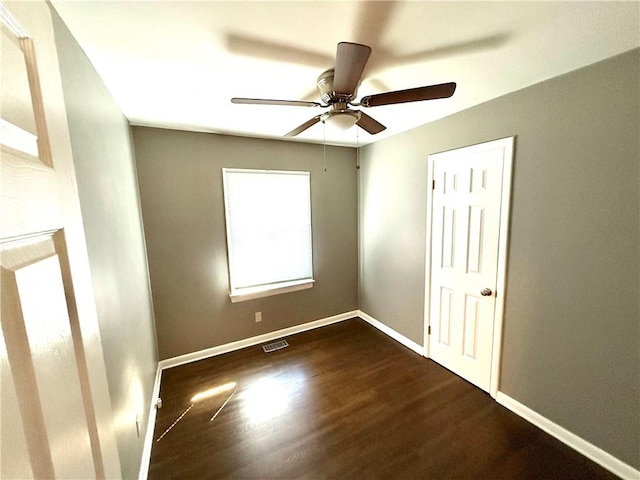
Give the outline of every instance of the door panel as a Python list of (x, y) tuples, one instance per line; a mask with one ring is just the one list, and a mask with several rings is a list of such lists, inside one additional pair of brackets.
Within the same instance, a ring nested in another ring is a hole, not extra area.
[[(3, 478), (10, 478), (25, 479), (34, 477), (33, 470), (29, 461), (25, 461), (29, 458), (27, 443), (27, 437), (24, 430), (14, 382), (9, 363), (8, 353), (5, 347), (5, 338), (0, 328), (0, 432), (2, 432), (0, 446), (0, 472)], [(6, 303), (2, 299), (2, 306)]]
[(447, 288), (441, 287), (440, 290), (439, 327), (437, 331), (439, 338), (439, 344), (442, 346), (450, 346), (450, 342), (452, 318), (453, 307), (452, 303), (453, 297), (453, 290)]
[(442, 228), (443, 236), (441, 252), (441, 262), (442, 268), (454, 268), (455, 255), (456, 225), (456, 210), (452, 208), (448, 208), (447, 206), (443, 206), (443, 224)]
[(485, 288), (496, 290), (498, 249), (500, 223), (504, 150), (500, 148), (471, 149), (464, 149), (430, 156), (433, 163), (433, 176), (435, 183), (432, 206), (431, 250), (432, 248), (430, 312), (432, 331), (429, 340), (429, 353), (431, 358), (488, 392), (490, 385), (495, 302), (495, 295), (482, 296), (480, 292)]
[(482, 266), (484, 239), (484, 219), (485, 211), (484, 207), (476, 206), (469, 207), (469, 232), (467, 244), (467, 254), (466, 271), (469, 275), (471, 273), (480, 274), (482, 271)]
[(463, 332), (464, 332), (462, 352), (464, 356), (465, 356), (472, 361), (477, 361), (478, 343), (478, 331), (480, 312), (481, 307), (479, 298), (468, 294), (465, 297), (465, 306)]
[(10, 346), (9, 362), (15, 377), (25, 384), (25, 390), (20, 397), (20, 409), (25, 430), (29, 432), (28, 440), (31, 462), (39, 465), (39, 471), (46, 468), (48, 477), (73, 477), (88, 478), (95, 476), (80, 384), (59, 260), (51, 236), (42, 236), (4, 249), (2, 253), (2, 290), (11, 293), (3, 298), (2, 309), (2, 328)]
[[(58, 157), (53, 157), (46, 120), (48, 114), (66, 126), (63, 102), (49, 7), (45, 2), (25, 2), (11, 4), (44, 38), (31, 39), (3, 7), (0, 25), (3, 61), (0, 65), (2, 88), (0, 118), (0, 265), (1, 269), (0, 366), (1, 380), (0, 478), (105, 478), (105, 468), (87, 365), (80, 321), (76, 307), (79, 300), (88, 300), (87, 285), (82, 285), (80, 289), (86, 296), (76, 296), (69, 258), (79, 247), (70, 251), (65, 237), (70, 216), (61, 213), (69, 210), (71, 158), (64, 157), (64, 175), (59, 172)], [(56, 152), (67, 151), (69, 141), (62, 128), (55, 128)], [(39, 54), (43, 54), (47, 83), (41, 84), (35, 52), (35, 44), (40, 45)], [(93, 365), (94, 372), (104, 375), (104, 364)], [(118, 465), (117, 458), (110, 457), (111, 465)], [(43, 102), (43, 89), (47, 94), (47, 106)], [(106, 439), (115, 446), (115, 439), (104, 435)], [(112, 436), (110, 428), (102, 429)]]

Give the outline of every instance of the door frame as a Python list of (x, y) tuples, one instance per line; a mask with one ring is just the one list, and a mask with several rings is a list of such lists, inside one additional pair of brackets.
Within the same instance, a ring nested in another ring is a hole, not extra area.
[(515, 150), (515, 135), (495, 140), (435, 153), (428, 156), (427, 175), (426, 247), (425, 256), (425, 292), (424, 315), (424, 356), (430, 359), (429, 344), (430, 312), (431, 302), (430, 294), (431, 290), (431, 269), (433, 201), (434, 163), (436, 159), (445, 154), (458, 153), (474, 153), (498, 147), (503, 148), (504, 153), (498, 248), (498, 260), (496, 286), (496, 298), (494, 314), (494, 325), (491, 366), (490, 391), (491, 397), (495, 399), (497, 395), (500, 382), (500, 374), (506, 285), (507, 261), (508, 257), (513, 161)]

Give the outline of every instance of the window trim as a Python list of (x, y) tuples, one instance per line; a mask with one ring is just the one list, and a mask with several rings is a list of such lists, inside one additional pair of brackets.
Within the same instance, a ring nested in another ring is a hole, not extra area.
[(306, 280), (301, 280), (286, 282), (282, 282), (275, 284), (259, 286), (260, 287), (250, 287), (238, 289), (233, 293), (228, 294), (232, 303), (236, 303), (244, 301), (256, 299), (281, 294), (312, 288), (315, 282), (315, 279), (304, 279)]
[[(313, 231), (311, 205), (311, 172), (306, 171), (288, 170), (276, 170), (241, 168), (222, 168), (223, 188), (223, 200), (224, 204), (227, 251), (229, 290), (229, 296), (232, 304), (244, 301), (276, 295), (312, 288), (315, 282), (314, 276), (313, 259)], [(303, 174), (308, 177), (309, 185), (309, 222), (311, 238), (311, 273), (309, 278), (296, 279), (248, 287), (233, 288), (233, 283), (232, 260), (233, 254), (231, 250), (229, 233), (230, 231), (230, 220), (227, 197), (227, 172), (266, 173), (270, 174), (299, 175)]]

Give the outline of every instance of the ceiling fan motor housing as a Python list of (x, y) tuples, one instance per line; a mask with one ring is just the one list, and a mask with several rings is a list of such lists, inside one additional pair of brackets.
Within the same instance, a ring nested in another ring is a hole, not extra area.
[(320, 75), (317, 80), (317, 87), (320, 93), (321, 98), (324, 103), (330, 105), (340, 102), (349, 103), (356, 95), (356, 90), (351, 94), (339, 94), (335, 92), (333, 87), (334, 73), (334, 68), (327, 70)]

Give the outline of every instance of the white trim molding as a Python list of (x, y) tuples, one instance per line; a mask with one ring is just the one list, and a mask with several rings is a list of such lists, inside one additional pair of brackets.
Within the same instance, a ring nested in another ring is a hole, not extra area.
[(510, 229), (512, 180), (515, 144), (515, 136), (494, 141), (489, 143), (503, 146), (503, 165), (501, 206), (498, 249), (498, 261), (496, 285), (496, 301), (494, 315), (493, 350), (491, 366), (490, 395), (495, 399), (499, 391), (500, 373), (502, 357), (502, 345), (506, 291), (506, 279)]
[(371, 325), (416, 353), (424, 357), (425, 350), (423, 346), (413, 341), (364, 312), (358, 310), (357, 315)]
[(238, 289), (229, 295), (232, 303), (236, 303), (244, 301), (297, 291), (312, 288), (315, 282), (312, 278), (303, 280), (288, 282), (284, 282), (273, 285), (257, 287)]
[(195, 352), (159, 361), (159, 368), (162, 370), (230, 352), (258, 344), (281, 338), (342, 321), (359, 316), (356, 310), (321, 319), (271, 332), (218, 346), (205, 349)]
[(633, 480), (640, 479), (640, 471), (618, 459), (610, 454), (543, 416), (509, 396), (499, 391), (496, 397), (497, 402), (552, 436), (556, 438), (591, 460), (624, 479)]
[(163, 370), (196, 361), (219, 355), (262, 343), (358, 317), (413, 351), (422, 356), (425, 348), (416, 343), (362, 311), (355, 310), (268, 333), (183, 355), (162, 360), (158, 364), (147, 425), (139, 475), (139, 480), (145, 480), (148, 475), (151, 451), (153, 443), (153, 435), (157, 410), (156, 402), (159, 397), (161, 379)]
[(359, 316), (359, 311), (355, 310), (317, 320), (242, 340), (163, 360), (158, 363), (147, 424), (138, 480), (146, 480), (148, 476), (157, 409), (157, 401), (159, 397), (162, 371), (166, 369), (237, 350), (276, 339), (350, 319)]
[[(419, 355), (426, 356), (426, 348), (411, 340), (361, 310), (355, 310), (261, 335), (160, 361), (157, 369), (148, 419), (140, 468), (139, 480), (145, 480), (148, 474), (157, 409), (156, 403), (159, 396), (162, 370), (218, 355), (332, 324), (358, 317)], [(569, 446), (588, 458), (624, 479), (635, 480), (640, 479), (640, 471), (616, 458), (608, 453), (534, 411), (499, 390), (494, 398), (498, 403)]]
[(148, 478), (148, 474), (150, 463), (150, 459), (153, 442), (153, 437), (157, 411), (157, 400), (159, 397), (160, 386), (162, 373), (160, 366), (158, 365), (156, 370), (156, 374), (152, 393), (151, 402), (147, 423), (139, 473), (138, 480), (145, 480)]

